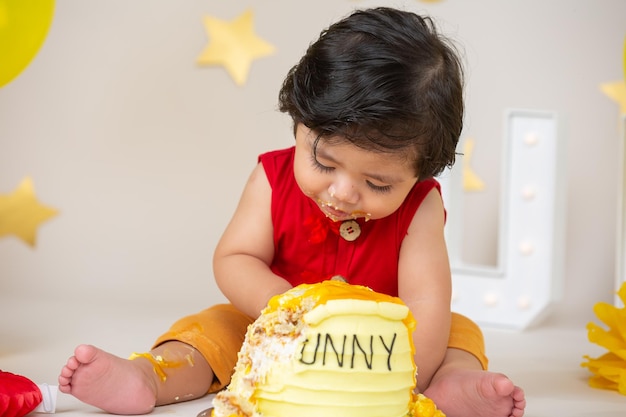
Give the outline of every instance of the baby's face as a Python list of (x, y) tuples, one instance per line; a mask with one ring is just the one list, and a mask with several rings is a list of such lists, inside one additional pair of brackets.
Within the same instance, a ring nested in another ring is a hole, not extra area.
[(321, 210), (332, 220), (339, 221), (360, 217), (375, 219), (386, 217), (398, 209), (418, 179), (409, 160), (404, 153), (380, 153), (367, 151), (347, 142), (331, 143), (320, 140), (314, 150), (316, 134), (300, 123), (296, 132), (296, 149), (294, 167), (295, 178), (301, 190), (318, 204)]

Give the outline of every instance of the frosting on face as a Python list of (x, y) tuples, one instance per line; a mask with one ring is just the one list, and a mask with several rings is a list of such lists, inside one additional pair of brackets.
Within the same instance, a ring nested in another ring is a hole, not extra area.
[(338, 208), (338, 206), (331, 202), (320, 199), (315, 199), (320, 209), (324, 214), (327, 217), (334, 221), (342, 221), (350, 219), (364, 218), (366, 222), (370, 220), (372, 216), (371, 214), (361, 210), (352, 211), (348, 213), (349, 212), (344, 212)]
[(361, 417), (403, 417), (411, 414), (416, 375), (412, 334), (416, 323), (408, 308), (399, 298), (376, 293), (368, 288), (335, 281), (325, 281), (319, 284), (301, 285), (271, 300), (259, 318), (249, 327), (231, 383), (228, 388), (217, 395), (214, 401), (214, 417), (244, 416), (249, 417), (316, 417), (322, 416)]

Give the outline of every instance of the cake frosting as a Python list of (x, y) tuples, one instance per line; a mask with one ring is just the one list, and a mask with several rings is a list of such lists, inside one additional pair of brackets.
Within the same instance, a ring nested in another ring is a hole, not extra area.
[(412, 394), (416, 384), (416, 371), (412, 334), (415, 327), (415, 321), (409, 309), (399, 298), (377, 293), (368, 288), (337, 281), (326, 281), (316, 284), (303, 284), (271, 299), (259, 318), (249, 326), (230, 385), (213, 399), (213, 417), (413, 417), (444, 416), (425, 396)]

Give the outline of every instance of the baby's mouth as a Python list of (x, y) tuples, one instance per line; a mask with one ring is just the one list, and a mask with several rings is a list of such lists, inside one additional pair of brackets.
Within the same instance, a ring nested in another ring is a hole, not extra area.
[(334, 221), (341, 221), (353, 218), (349, 214), (328, 203), (321, 203), (320, 206), (325, 215), (330, 218)]
[(357, 218), (362, 217), (367, 221), (371, 218), (371, 214), (358, 210), (350, 212), (347, 212), (340, 209), (337, 206), (330, 202), (318, 199), (318, 204), (323, 213), (329, 218), (334, 221), (343, 221)]

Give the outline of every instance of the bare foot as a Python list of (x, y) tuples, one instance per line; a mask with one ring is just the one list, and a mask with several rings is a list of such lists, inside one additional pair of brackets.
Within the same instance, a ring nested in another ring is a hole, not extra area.
[(478, 370), (457, 370), (447, 373), (434, 380), (424, 394), (433, 400), (442, 411), (449, 417), (472, 417), (476, 416), (487, 417), (522, 417), (526, 404), (524, 392), (520, 387), (515, 386), (511, 380), (502, 374)]
[(58, 379), (60, 391), (74, 396), (85, 403), (92, 405), (114, 414), (146, 414), (151, 412), (155, 406), (156, 400), (156, 385), (151, 376), (152, 366), (148, 361), (139, 359), (131, 361), (117, 357), (90, 345), (79, 345), (62, 369)]

